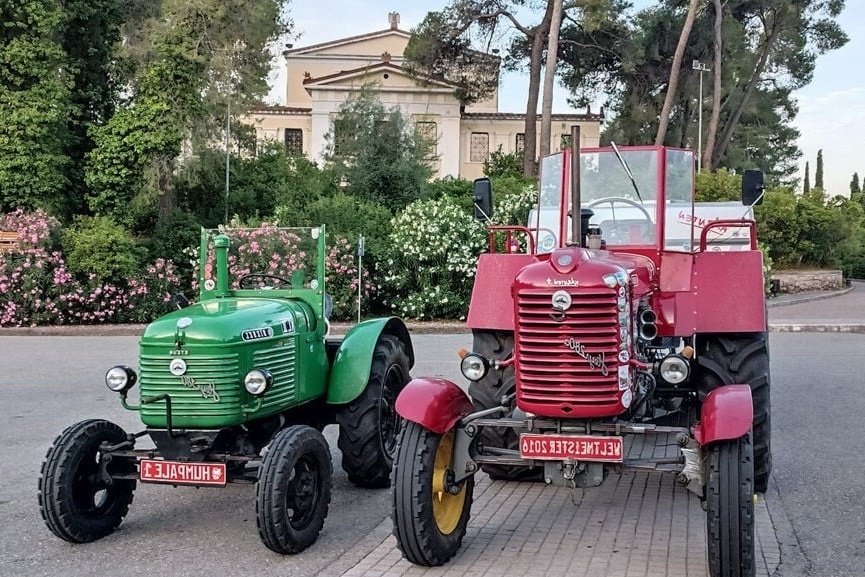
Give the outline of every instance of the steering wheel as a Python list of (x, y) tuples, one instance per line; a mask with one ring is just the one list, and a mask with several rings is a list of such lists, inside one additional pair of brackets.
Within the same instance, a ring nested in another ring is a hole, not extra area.
[(636, 244), (643, 244), (653, 240), (654, 232), (654, 224), (648, 210), (641, 204), (630, 199), (622, 197), (606, 197), (592, 202), (586, 206), (590, 208), (600, 205), (610, 204), (611, 218), (608, 222), (610, 230), (604, 230), (608, 244), (635, 244), (632, 238), (633, 232), (628, 229), (632, 228), (624, 223), (631, 219), (616, 218), (614, 205), (618, 203), (638, 209), (642, 215), (642, 220), (630, 221), (635, 226), (644, 219), (645, 225), (639, 224), (640, 228), (645, 227), (639, 234), (641, 238)]
[[(589, 208), (595, 207), (602, 204), (609, 204), (612, 210), (614, 204), (619, 203), (634, 207), (641, 211), (645, 218), (651, 225), (652, 221), (651, 216), (643, 205), (630, 199), (622, 197), (606, 197), (592, 202), (586, 206)], [(612, 220), (616, 220), (614, 214)]]
[(243, 276), (239, 279), (238, 284), (241, 289), (257, 289), (262, 287), (256, 285), (264, 280), (274, 281), (274, 283), (278, 288), (284, 285), (289, 285), (290, 287), (291, 281), (282, 277), (277, 275), (261, 273), (251, 273)]

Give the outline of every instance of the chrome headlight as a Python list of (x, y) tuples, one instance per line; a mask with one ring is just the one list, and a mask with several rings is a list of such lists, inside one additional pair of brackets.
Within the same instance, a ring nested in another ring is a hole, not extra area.
[(244, 388), (251, 394), (257, 396), (263, 395), (273, 384), (273, 377), (271, 373), (264, 369), (253, 369), (247, 373), (244, 379)]
[(462, 358), (460, 365), (460, 369), (464, 377), (471, 381), (479, 381), (487, 374), (489, 367), (489, 361), (477, 353), (469, 353)]
[(120, 393), (130, 389), (137, 383), (137, 375), (134, 370), (127, 366), (115, 366), (108, 370), (105, 376), (105, 382), (107, 387), (114, 392)]
[(660, 374), (663, 380), (671, 384), (679, 384), (683, 382), (689, 377), (690, 369), (690, 365), (686, 359), (678, 355), (670, 355), (662, 360), (660, 364)]

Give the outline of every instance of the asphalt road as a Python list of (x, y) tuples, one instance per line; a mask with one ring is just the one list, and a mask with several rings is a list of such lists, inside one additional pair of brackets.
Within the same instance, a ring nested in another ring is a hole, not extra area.
[[(318, 543), (301, 555), (284, 557), (271, 553), (260, 543), (255, 525), (253, 485), (231, 485), (224, 489), (175, 488), (140, 484), (129, 514), (118, 532), (92, 545), (70, 545), (52, 536), (41, 522), (36, 501), (36, 485), (41, 461), (52, 440), (65, 427), (84, 418), (109, 418), (129, 431), (139, 429), (137, 414), (123, 410), (102, 383), (105, 368), (121, 362), (135, 364), (137, 337), (28, 337), (0, 336), (0, 548), (0, 575), (31, 576), (172, 575), (277, 575), (288, 576), (339, 575), (349, 560), (342, 554), (368, 542), (372, 548), (382, 541), (382, 522), (389, 514), (389, 491), (359, 490), (350, 485), (340, 467), (333, 426), (325, 430), (334, 455), (334, 492), (329, 515)], [(781, 576), (808, 574), (817, 577), (849, 577), (865, 575), (865, 461), (858, 452), (862, 416), (865, 412), (861, 370), (855, 362), (865, 351), (865, 336), (857, 334), (772, 333), (774, 479), (803, 554), (782, 559)], [(450, 335), (413, 335), (418, 361), (412, 374), (457, 377), (456, 351), (471, 344), (470, 334)]]

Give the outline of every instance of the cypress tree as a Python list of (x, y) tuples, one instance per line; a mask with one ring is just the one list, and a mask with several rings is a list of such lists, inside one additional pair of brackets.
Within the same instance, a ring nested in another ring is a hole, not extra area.
[(809, 163), (807, 160), (806, 162), (804, 180), (803, 189), (803, 193), (806, 194), (810, 191), (810, 168)]
[(817, 156), (817, 163), (815, 173), (815, 180), (814, 184), (815, 188), (819, 188), (825, 190), (823, 178), (823, 158), (822, 149), (819, 149)]

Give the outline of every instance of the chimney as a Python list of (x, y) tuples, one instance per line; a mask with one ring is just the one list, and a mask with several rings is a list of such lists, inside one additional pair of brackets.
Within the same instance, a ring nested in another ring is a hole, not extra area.
[(391, 30), (397, 30), (400, 22), (400, 16), (398, 12), (391, 12), (388, 14), (388, 18)]

